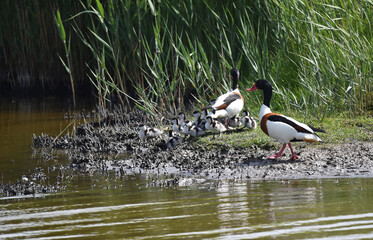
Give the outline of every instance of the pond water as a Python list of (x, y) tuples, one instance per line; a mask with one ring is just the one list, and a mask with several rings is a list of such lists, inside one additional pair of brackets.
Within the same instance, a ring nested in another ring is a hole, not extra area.
[[(181, 187), (157, 187), (152, 184), (152, 176), (132, 175), (120, 177), (112, 173), (97, 173), (88, 175), (76, 174), (71, 171), (65, 181), (66, 188), (63, 192), (51, 194), (0, 198), (0, 239), (7, 239), (195, 239), (267, 239), (271, 238), (282, 239), (373, 239), (373, 178), (359, 178), (265, 181), (218, 181), (202, 180), (191, 183), (186, 179), (180, 179), (188, 185)], [(0, 170), (3, 182), (16, 181), (22, 173), (26, 173), (36, 167), (44, 167), (50, 164), (33, 156), (31, 147), (32, 133), (45, 132), (55, 136), (70, 123), (64, 116), (69, 107), (59, 100), (50, 99), (45, 101), (31, 100), (1, 104), (0, 130), (2, 134), (0, 138), (1, 144)], [(67, 161), (62, 158), (57, 161)]]

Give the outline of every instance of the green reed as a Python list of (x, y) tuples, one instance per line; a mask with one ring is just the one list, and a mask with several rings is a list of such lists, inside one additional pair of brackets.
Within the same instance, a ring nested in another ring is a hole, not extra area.
[[(50, 9), (44, 22), (36, 21), (30, 28), (30, 32), (37, 32), (36, 28), (42, 24), (48, 24), (45, 45), (57, 48), (57, 53), (46, 52), (45, 61), (54, 62), (54, 68), (59, 68), (56, 58), (64, 49), (60, 41), (55, 41), (59, 31), (51, 22), (59, 9), (67, 37), (71, 36), (70, 56), (72, 69), (70, 78), (75, 80), (79, 92), (79, 83), (87, 81), (94, 87), (99, 103), (104, 106), (115, 97), (124, 105), (135, 105), (151, 114), (169, 111), (173, 113), (192, 106), (197, 109), (206, 106), (210, 100), (231, 88), (228, 76), (230, 68), (234, 66), (240, 69), (241, 77), (240, 87), (246, 100), (246, 107), (254, 111), (258, 110), (262, 102), (261, 94), (246, 94), (244, 89), (251, 86), (257, 78), (267, 78), (272, 82), (275, 90), (273, 109), (294, 110), (304, 113), (305, 118), (322, 120), (325, 116), (346, 112), (352, 115), (363, 113), (372, 108), (372, 74), (373, 38), (372, 34), (373, 4), (369, 1), (324, 0), (319, 2), (297, 0), (291, 1), (240, 1), (187, 0), (183, 1), (125, 0), (89, 0), (85, 1), (56, 1), (41, 9)], [(0, 45), (6, 46), (4, 57), (11, 69), (22, 69), (15, 60), (16, 54), (20, 54), (28, 64), (38, 55), (33, 53), (34, 58), (26, 58), (17, 47), (5, 39), (17, 39), (19, 34), (4, 30), (0, 36)], [(32, 52), (41, 39), (34, 41), (26, 36), (22, 45)], [(26, 12), (30, 9), (8, 1), (6, 8)], [(0, 24), (8, 28), (13, 15), (1, 10), (7, 20)], [(35, 64), (37, 71), (28, 73), (31, 77), (49, 71)], [(28, 14), (19, 14), (19, 21)], [(15, 77), (13, 81), (21, 81)]]

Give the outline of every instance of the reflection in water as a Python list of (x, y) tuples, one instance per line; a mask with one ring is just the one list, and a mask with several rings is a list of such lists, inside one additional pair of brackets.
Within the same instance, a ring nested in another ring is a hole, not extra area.
[(246, 200), (248, 194), (247, 187), (245, 183), (230, 185), (232, 184), (225, 183), (220, 186), (216, 190), (217, 200), (218, 198), (217, 211), (218, 217), (221, 227), (231, 226), (234, 221), (236, 221), (237, 226), (247, 226), (248, 224), (249, 212), (248, 203)]
[[(65, 193), (47, 195), (42, 198), (9, 199), (0, 199), (0, 234), (2, 238), (41, 238), (45, 239), (62, 238), (83, 238), (98, 239), (107, 234), (112, 238), (121, 238), (148, 239), (152, 238), (171, 239), (180, 238), (263, 239), (273, 238), (280, 239), (353, 239), (373, 237), (373, 207), (371, 201), (373, 194), (370, 190), (373, 184), (373, 179), (307, 180), (239, 182), (235, 181), (207, 182), (190, 187), (174, 188), (146, 188), (147, 180), (143, 176), (128, 176), (121, 178), (98, 176), (78, 176), (70, 182)], [(95, 186), (88, 189), (94, 182)]]

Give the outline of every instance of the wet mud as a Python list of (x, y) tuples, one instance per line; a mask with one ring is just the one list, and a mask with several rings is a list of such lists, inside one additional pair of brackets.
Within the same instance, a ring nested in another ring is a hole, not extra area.
[[(254, 146), (247, 148), (236, 148), (229, 145), (219, 145), (205, 146), (196, 144), (193, 138), (186, 138), (172, 150), (166, 146), (167, 133), (158, 138), (143, 140), (139, 138), (136, 128), (141, 124), (154, 125), (139, 109), (127, 114), (121, 108), (111, 112), (102, 111), (96, 121), (80, 125), (75, 129), (75, 133), (57, 137), (44, 134), (33, 137), (33, 147), (38, 154), (47, 158), (51, 158), (51, 152), (57, 150), (64, 150), (70, 160), (68, 166), (62, 166), (83, 174), (95, 172), (113, 172), (118, 176), (122, 176), (138, 174), (148, 174), (152, 176), (152, 184), (159, 186), (185, 186), (195, 184), (206, 179), (219, 180), (254, 180), (277, 179), (321, 178), (338, 177), (368, 177), (373, 176), (373, 142), (362, 142), (354, 141), (337, 144), (326, 144), (312, 145), (304, 143), (297, 144), (296, 151), (300, 158), (294, 161), (287, 160), (285, 156), (280, 160), (269, 160), (265, 158), (279, 149), (275, 148), (271, 149)], [(39, 192), (53, 192), (61, 190), (61, 186), (47, 186), (41, 183), (32, 185), (21, 181), (16, 184), (2, 185), (3, 195), (32, 194)], [(166, 118), (162, 118), (157, 122), (164, 127), (172, 125)], [(40, 169), (35, 173), (44, 176)]]

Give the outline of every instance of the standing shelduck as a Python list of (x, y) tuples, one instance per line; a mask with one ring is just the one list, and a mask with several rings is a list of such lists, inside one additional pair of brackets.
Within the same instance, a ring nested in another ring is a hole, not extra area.
[(230, 78), (232, 78), (232, 88), (233, 90), (225, 94), (219, 96), (211, 107), (213, 109), (212, 110), (209, 115), (213, 118), (226, 118), (226, 126), (228, 126), (228, 120), (232, 117), (238, 115), (242, 109), (244, 105), (244, 100), (238, 88), (239, 71), (237, 69), (233, 68), (230, 72)]
[(321, 142), (321, 140), (315, 132), (326, 132), (323, 130), (310, 127), (291, 118), (280, 114), (272, 113), (270, 109), (270, 103), (272, 95), (272, 86), (268, 80), (261, 79), (256, 81), (253, 87), (246, 91), (252, 91), (260, 89), (264, 92), (264, 101), (262, 105), (260, 110), (259, 117), (260, 126), (263, 132), (269, 136), (279, 141), (284, 144), (277, 154), (267, 157), (270, 159), (276, 159), (281, 157), (287, 145), (288, 145), (292, 154), (290, 159), (294, 160), (299, 158), (293, 150), (290, 142), (295, 141), (317, 142)]

